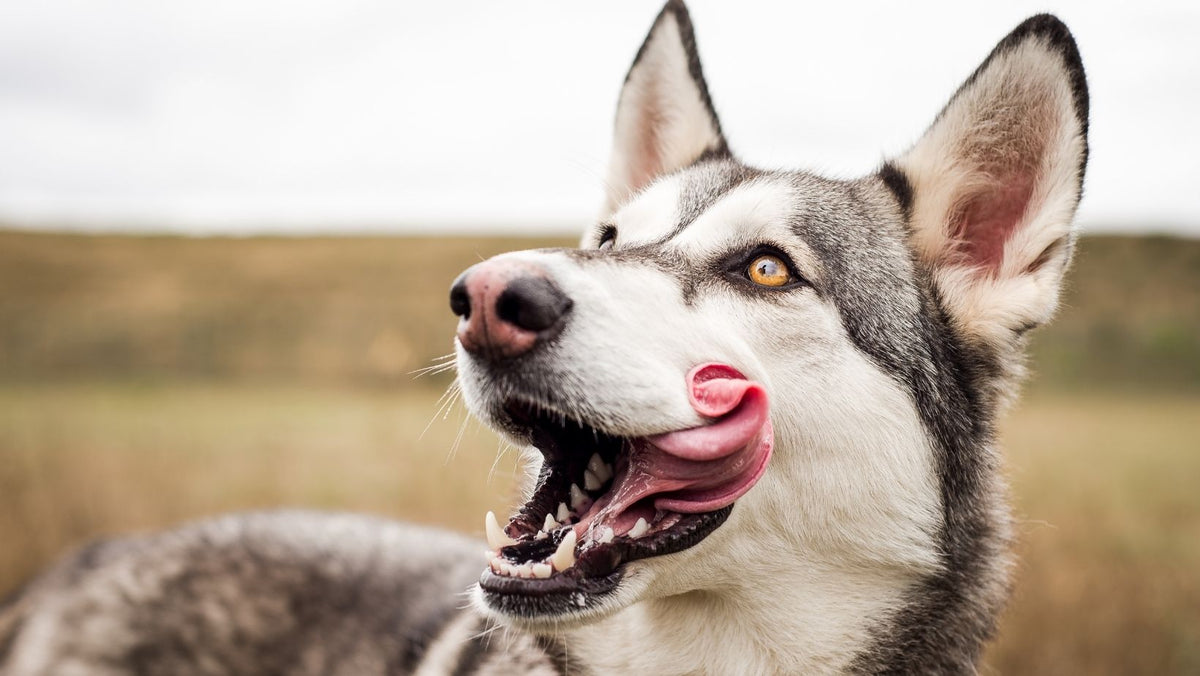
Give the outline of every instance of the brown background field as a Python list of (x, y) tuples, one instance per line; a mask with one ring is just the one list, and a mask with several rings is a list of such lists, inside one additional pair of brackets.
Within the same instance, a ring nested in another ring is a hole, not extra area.
[[(502, 509), (512, 501), (515, 457), (455, 405), (440, 409), (438, 399), (450, 383), (449, 373), (416, 379), (410, 373), (449, 351), (453, 322), (444, 300), (450, 281), (465, 265), (502, 250), (560, 243), (509, 239), (328, 238), (203, 239), (45, 235), (0, 232), (0, 596), (69, 547), (99, 536), (162, 526), (216, 512), (283, 505), (367, 511), (479, 533), (485, 509)], [(1034, 336), (1033, 381), (1002, 427), (1019, 521), (1021, 563), (1015, 596), (985, 671), (1018, 674), (1200, 674), (1200, 242), (1165, 239), (1091, 238), (1084, 240), (1058, 322)]]

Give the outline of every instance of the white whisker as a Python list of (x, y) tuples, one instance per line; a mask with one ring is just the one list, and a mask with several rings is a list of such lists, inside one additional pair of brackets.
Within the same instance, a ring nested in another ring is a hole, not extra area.
[(451, 406), (455, 403), (461, 391), (460, 385), (457, 379), (449, 385), (447, 389), (439, 398), (435, 404), (436, 408), (435, 412), (418, 437), (418, 440), (422, 440), (434, 422), (439, 418), (443, 418), (443, 413), (448, 411)]

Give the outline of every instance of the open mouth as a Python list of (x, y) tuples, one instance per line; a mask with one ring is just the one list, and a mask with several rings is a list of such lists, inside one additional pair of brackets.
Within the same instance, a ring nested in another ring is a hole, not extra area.
[(528, 430), (531, 442), (544, 454), (544, 464), (532, 497), (503, 528), (490, 511), (485, 525), (492, 558), (479, 583), (485, 599), (493, 607), (526, 615), (584, 608), (617, 587), (625, 563), (681, 551), (697, 544), (724, 522), (736, 501), (760, 479), (771, 454), (773, 438), (765, 389), (728, 365), (708, 363), (694, 368), (687, 377), (691, 405), (710, 422), (701, 426), (647, 437), (617, 437), (604, 434), (586, 424), (543, 413), (517, 400), (509, 403), (505, 412), (516, 426)]

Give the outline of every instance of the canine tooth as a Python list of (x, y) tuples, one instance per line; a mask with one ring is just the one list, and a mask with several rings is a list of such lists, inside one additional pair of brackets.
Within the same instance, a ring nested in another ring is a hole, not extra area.
[(544, 531), (539, 530), (537, 534), (534, 537), (535, 540), (542, 540), (547, 538), (548, 534)]
[(544, 579), (550, 577), (553, 571), (552, 565), (545, 563), (535, 563), (530, 567), (534, 578)]
[(542, 530), (548, 533), (556, 529), (559, 524), (552, 514), (547, 513), (545, 521)]
[(594, 541), (604, 544), (606, 544), (612, 541), (614, 537), (614, 533), (613, 529), (607, 526), (602, 526), (597, 529), (598, 535)]
[(597, 491), (604, 483), (590, 469), (584, 471), (584, 486), (587, 491)]
[(571, 511), (569, 507), (564, 503), (560, 502), (556, 515), (556, 520), (561, 523), (565, 523), (570, 519)]
[(603, 483), (609, 480), (613, 476), (611, 466), (600, 457), (598, 453), (594, 453), (589, 460), (587, 468)]
[(581, 514), (593, 502), (578, 485), (572, 483), (570, 487), (570, 497), (571, 509)]
[(644, 535), (649, 529), (649, 525), (644, 518), (639, 517), (639, 518), (634, 527), (628, 532), (628, 536), (632, 538), (638, 538)]
[(573, 529), (569, 530), (550, 559), (550, 562), (555, 570), (562, 571), (572, 567), (575, 563), (575, 555), (574, 550), (576, 543), (576, 535)]
[(497, 551), (506, 546), (516, 544), (516, 541), (507, 535), (500, 526), (493, 511), (488, 511), (485, 520), (485, 531), (490, 550)]

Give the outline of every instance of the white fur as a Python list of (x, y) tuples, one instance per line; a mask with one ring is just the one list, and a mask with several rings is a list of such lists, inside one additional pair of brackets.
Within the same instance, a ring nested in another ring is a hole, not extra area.
[[(680, 177), (676, 175), (660, 178), (648, 187), (632, 201), (626, 204), (609, 219), (617, 229), (618, 237), (617, 245), (629, 246), (656, 241), (670, 232), (677, 220), (676, 216), (681, 185)], [(586, 248), (593, 248), (599, 243), (593, 238), (594, 233), (588, 232), (582, 244)]]

